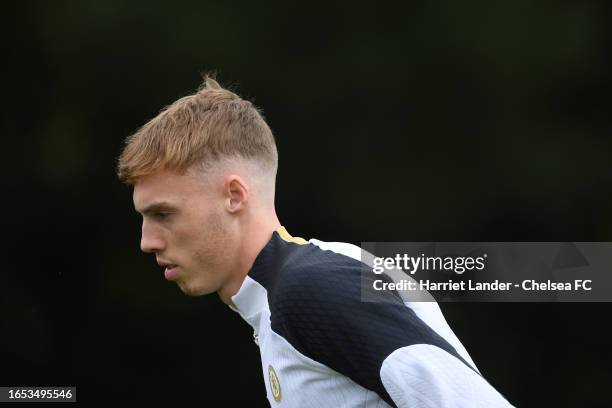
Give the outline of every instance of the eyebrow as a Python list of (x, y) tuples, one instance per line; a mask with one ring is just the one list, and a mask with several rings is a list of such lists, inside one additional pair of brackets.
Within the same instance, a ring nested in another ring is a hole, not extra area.
[(166, 201), (162, 201), (158, 202), (155, 202), (148, 205), (141, 209), (136, 209), (137, 212), (144, 215), (150, 214), (161, 210), (165, 210), (174, 209), (174, 206), (170, 203)]

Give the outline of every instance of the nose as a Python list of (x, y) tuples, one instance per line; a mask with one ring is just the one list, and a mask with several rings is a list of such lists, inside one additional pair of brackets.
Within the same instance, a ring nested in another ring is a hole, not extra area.
[(140, 246), (141, 250), (146, 253), (153, 253), (164, 250), (164, 242), (162, 238), (155, 231), (153, 227), (148, 224), (144, 219), (142, 225), (142, 230)]

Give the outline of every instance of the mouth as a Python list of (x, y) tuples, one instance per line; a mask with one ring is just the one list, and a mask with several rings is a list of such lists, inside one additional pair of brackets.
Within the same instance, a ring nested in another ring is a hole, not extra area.
[(177, 277), (178, 269), (178, 265), (162, 261), (158, 261), (158, 263), (163, 269), (164, 267), (164, 275), (167, 280), (172, 280)]

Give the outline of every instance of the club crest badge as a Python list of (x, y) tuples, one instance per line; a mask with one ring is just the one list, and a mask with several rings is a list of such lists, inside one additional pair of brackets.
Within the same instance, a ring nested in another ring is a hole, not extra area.
[(274, 369), (270, 364), (268, 368), (269, 376), (269, 382), (273, 397), (276, 402), (280, 402), (281, 398), (282, 398), (281, 387), (278, 377)]

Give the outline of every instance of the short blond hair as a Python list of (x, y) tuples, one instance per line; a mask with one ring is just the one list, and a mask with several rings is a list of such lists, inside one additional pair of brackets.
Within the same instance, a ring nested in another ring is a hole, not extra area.
[(168, 169), (182, 173), (187, 171), (192, 165), (201, 165), (205, 169), (220, 159), (236, 157), (256, 162), (275, 176), (278, 164), (278, 155), (273, 134), (259, 110), (251, 102), (244, 100), (234, 93), (221, 87), (218, 82), (209, 76), (205, 76), (204, 82), (197, 92), (179, 99), (164, 109), (155, 117), (126, 139), (125, 146), (118, 160), (117, 172), (119, 179), (133, 185), (138, 178), (162, 169)]

